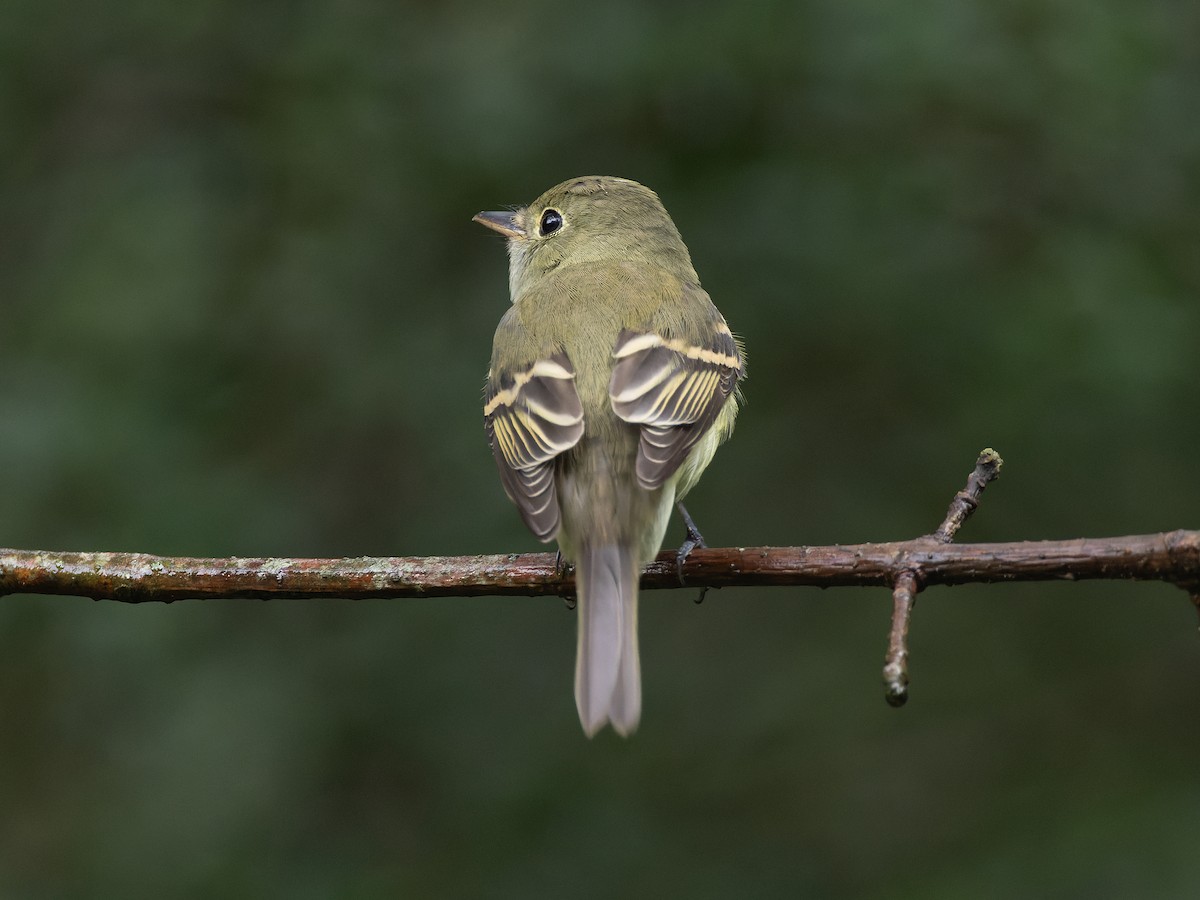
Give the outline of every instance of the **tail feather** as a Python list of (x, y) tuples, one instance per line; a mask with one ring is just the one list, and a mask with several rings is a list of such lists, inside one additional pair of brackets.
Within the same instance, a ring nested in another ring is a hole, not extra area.
[(636, 731), (641, 715), (641, 681), (637, 623), (637, 571), (635, 567), (632, 577), (632, 591), (624, 598), (623, 632), (620, 667), (616, 687), (613, 694), (609, 717), (613, 727), (621, 736), (626, 737)]
[(641, 690), (637, 635), (637, 567), (630, 549), (622, 546), (585, 546), (581, 548), (576, 563), (579, 617), (575, 694), (581, 725), (590, 738), (609, 721), (620, 735), (626, 736), (636, 730), (641, 712)]

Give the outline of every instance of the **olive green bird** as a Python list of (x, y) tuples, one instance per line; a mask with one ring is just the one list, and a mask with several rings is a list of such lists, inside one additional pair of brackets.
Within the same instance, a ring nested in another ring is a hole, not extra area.
[(575, 565), (579, 613), (575, 697), (582, 728), (591, 737), (608, 722), (623, 737), (636, 730), (642, 709), (637, 624), (637, 589), (641, 568), (657, 555), (674, 504), (692, 488), (732, 430), (738, 407), (738, 384), (745, 374), (743, 349), (701, 285), (677, 229), (655, 193), (635, 182), (606, 175), (571, 179), (549, 190), (530, 205), (513, 211), (479, 213), (474, 219), (508, 238), (511, 305), (497, 327), (485, 395), (485, 427), (505, 490), (533, 534), (544, 543), (556, 538), (563, 558)]

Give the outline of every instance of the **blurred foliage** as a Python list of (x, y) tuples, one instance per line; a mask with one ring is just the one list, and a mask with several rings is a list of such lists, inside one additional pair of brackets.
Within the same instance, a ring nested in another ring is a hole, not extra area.
[[(749, 407), (689, 506), (715, 544), (817, 543), (910, 537), (934, 528), (981, 446), (995, 445), (1008, 462), (963, 539), (1029, 539), (1200, 528), (1197, 396), (1200, 325), (1200, 8), (1186, 2), (811, 3), (685, 4), (530, 2), (171, 4), (7, 0), (0, 32), (0, 545), (201, 555), (352, 555), (493, 552), (534, 546), (502, 493), (481, 431), (480, 396), (492, 330), (507, 302), (503, 245), (468, 220), (476, 210), (527, 201), (566, 176), (611, 172), (653, 185), (675, 217), (708, 288), (750, 349)], [(214, 603), (132, 608), (65, 598), (11, 597), (0, 602), (0, 895), (7, 897), (744, 896), (1197, 896), (1200, 880), (1194, 837), (1200, 816), (1200, 650), (1185, 595), (1162, 585), (1093, 584), (936, 589), (921, 598), (914, 626), (913, 701), (900, 713), (884, 705), (878, 680), (890, 604), (885, 591), (723, 590), (695, 609), (688, 591), (644, 602), (645, 724), (633, 741), (580, 735), (571, 694), (574, 619), (554, 600)]]

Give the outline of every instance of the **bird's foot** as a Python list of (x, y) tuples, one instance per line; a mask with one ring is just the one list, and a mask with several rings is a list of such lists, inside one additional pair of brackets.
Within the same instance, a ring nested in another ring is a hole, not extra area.
[[(571, 572), (572, 566), (564, 560), (561, 550), (557, 550), (555, 558), (555, 569), (557, 576), (561, 579), (565, 579)], [(572, 610), (576, 609), (577, 602), (576, 595), (573, 593), (563, 594), (562, 598), (567, 609)]]
[[(707, 546), (701, 533), (682, 502), (677, 502), (677, 508), (685, 525), (686, 531), (685, 539), (677, 551), (676, 560), (677, 576), (681, 585), (686, 586), (683, 570), (684, 565), (691, 552), (698, 547), (703, 549)], [(703, 587), (695, 601), (698, 605), (702, 602), (708, 590), (707, 586)]]

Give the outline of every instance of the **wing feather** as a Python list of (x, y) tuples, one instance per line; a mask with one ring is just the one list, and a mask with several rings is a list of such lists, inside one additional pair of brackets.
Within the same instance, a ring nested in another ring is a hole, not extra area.
[(615, 362), (609, 388), (610, 400), (614, 412), (624, 421), (641, 426), (636, 473), (641, 486), (650, 491), (663, 485), (676, 471), (712, 425), (745, 371), (736, 341), (722, 320), (705, 346), (651, 332), (621, 331), (613, 351)]
[(491, 373), (485, 397), (485, 427), (506, 494), (517, 506), (525, 523), (539, 540), (549, 541), (557, 534), (560, 518), (554, 475), (556, 458), (575, 445), (583, 434), (583, 410), (575, 385), (575, 371), (566, 354), (559, 352), (516, 373)]

